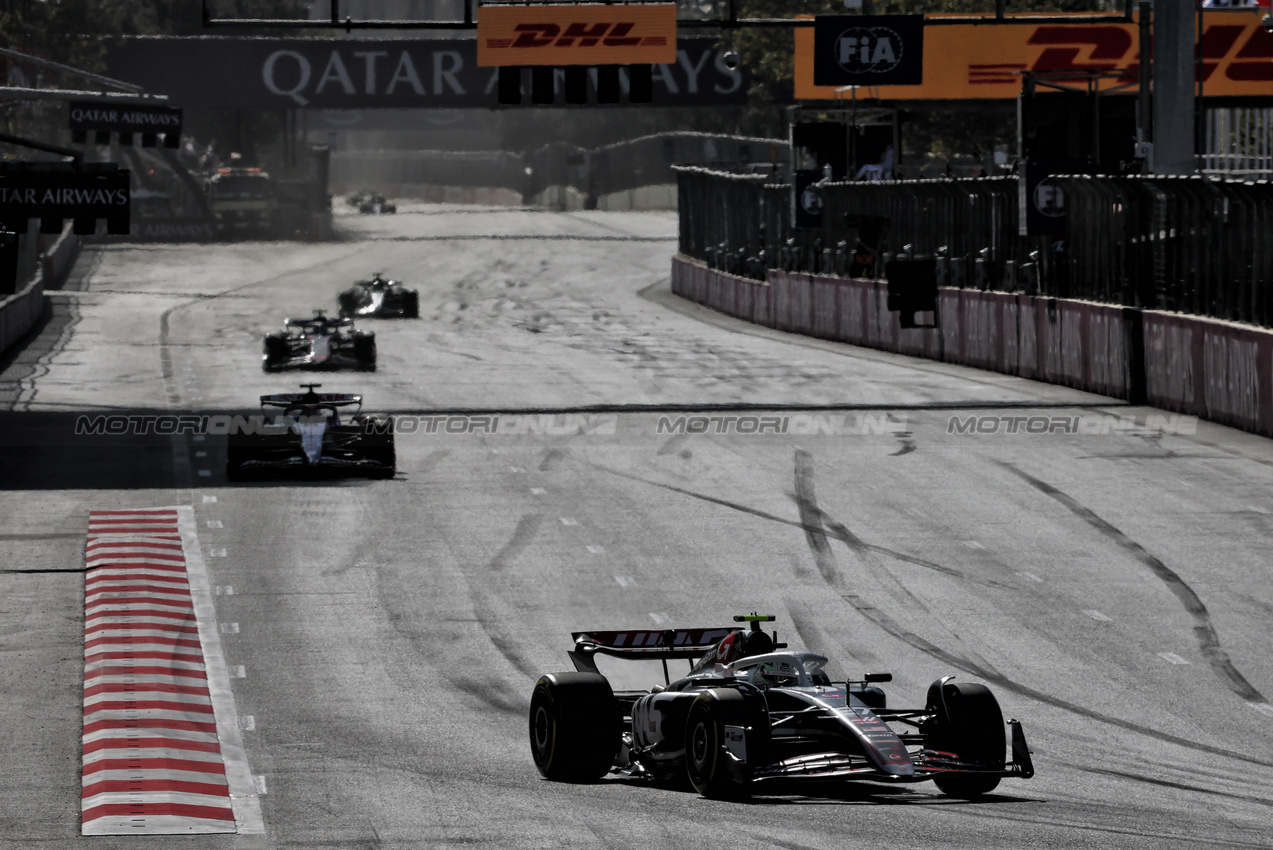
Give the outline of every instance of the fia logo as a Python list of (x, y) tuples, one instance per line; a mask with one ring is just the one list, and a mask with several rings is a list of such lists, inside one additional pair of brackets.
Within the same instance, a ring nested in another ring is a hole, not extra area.
[(1033, 192), (1033, 200), (1036, 210), (1043, 215), (1052, 218), (1059, 218), (1065, 216), (1065, 196), (1063, 190), (1052, 182), (1050, 178), (1046, 178), (1035, 185)]
[(850, 73), (884, 73), (894, 70), (900, 64), (903, 53), (903, 42), (898, 33), (887, 27), (855, 27), (842, 32), (836, 41), (836, 61), (843, 70)]
[(800, 201), (802, 209), (805, 213), (811, 216), (820, 216), (823, 210), (823, 198), (811, 187), (807, 187), (801, 192)]

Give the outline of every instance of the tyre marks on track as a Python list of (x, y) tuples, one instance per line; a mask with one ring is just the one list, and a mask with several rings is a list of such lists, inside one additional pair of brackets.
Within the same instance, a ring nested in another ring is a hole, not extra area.
[(234, 833), (264, 831), (238, 733), (218, 641), (214, 652), (206, 653), (200, 629), (214, 626), (207, 584), (196, 550), (188, 564), (185, 537), (195, 540), (175, 508), (90, 512), (85, 559), (85, 654), (81, 821), (82, 835)]
[(1000, 466), (1023, 480), (1037, 490), (1058, 502), (1147, 567), (1171, 591), (1194, 621), (1193, 632), (1201, 653), (1217, 677), (1234, 693), (1248, 703), (1267, 704), (1268, 700), (1237, 669), (1223, 647), (1211, 619), (1210, 612), (1195, 591), (1174, 571), (1123, 532), (1064, 492), (1007, 462), (997, 461)]

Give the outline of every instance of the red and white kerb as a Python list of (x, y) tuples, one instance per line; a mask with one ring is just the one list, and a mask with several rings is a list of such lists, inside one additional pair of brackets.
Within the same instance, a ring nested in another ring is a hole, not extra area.
[(181, 539), (176, 509), (91, 512), (86, 550), (85, 653), (82, 818), (82, 835), (210, 833), (234, 833), (236, 826)]

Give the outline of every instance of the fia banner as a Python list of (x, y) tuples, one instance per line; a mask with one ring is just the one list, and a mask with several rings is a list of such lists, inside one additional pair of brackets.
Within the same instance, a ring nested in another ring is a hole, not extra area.
[(880, 16), (819, 16), (815, 18), (813, 67), (815, 84), (821, 86), (917, 85), (923, 83), (923, 55), (924, 19), (922, 15), (884, 15)]

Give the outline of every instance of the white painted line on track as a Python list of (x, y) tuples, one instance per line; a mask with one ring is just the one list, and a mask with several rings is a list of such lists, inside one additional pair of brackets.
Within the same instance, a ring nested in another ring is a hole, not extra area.
[(220, 631), (224, 634), (239, 634), (240, 630), (238, 622), (224, 622), (220, 624)]
[(1034, 574), (1029, 572), (1020, 571), (1015, 574), (1028, 581), (1040, 583), (1044, 580)]
[(1169, 652), (1158, 652), (1157, 656), (1174, 665), (1188, 665), (1191, 663), (1175, 653)]
[(213, 495), (205, 495), (201, 497), (204, 504), (217, 503), (217, 496)]
[(227, 557), (227, 548), (212, 548), (209, 553), (210, 557)]
[(633, 587), (637, 584), (635, 578), (631, 576), (614, 576), (616, 582), (622, 587)]
[(267, 795), (266, 777), (263, 775), (254, 775), (253, 778), (254, 784), (259, 795)]
[(605, 551), (604, 547), (599, 545), (588, 545), (586, 548), (589, 553), (594, 554), (603, 554)]
[(178, 507), (180, 527), (188, 555), (187, 568), (207, 670), (208, 686), (213, 698), (218, 736), (225, 761), (231, 801), (239, 835), (264, 835), (265, 829), (259, 798), (256, 794), (240, 730), (240, 724), (216, 624), (217, 619), (206, 568), (201, 554), (192, 506)]
[(662, 625), (670, 622), (671, 617), (667, 614), (662, 612), (650, 612), (649, 617), (658, 625)]
[(1094, 620), (1101, 622), (1112, 622), (1112, 619), (1098, 610), (1092, 609), (1086, 609), (1081, 612)]
[(963, 545), (971, 549), (977, 550), (979, 549), (983, 549), (987, 548), (976, 540), (965, 540), (961, 541)]
[(574, 526), (578, 525), (578, 521), (573, 518), (569, 517), (561, 517), (560, 520), (561, 524), (565, 526)]
[(233, 586), (225, 585), (227, 586), (217, 586), (215, 589), (215, 595), (220, 596), (230, 596), (234, 595), (234, 590)]
[(223, 522), (220, 520), (209, 520), (206, 522), (206, 526), (211, 529), (219, 529), (223, 528)]
[(240, 729), (244, 731), (254, 731), (256, 727), (254, 715), (241, 715), (239, 721)]
[(543, 495), (546, 493), (546, 489), (541, 487), (532, 487), (530, 490), (531, 494), (536, 495)]
[(232, 665), (228, 667), (231, 678), (241, 679), (246, 678), (245, 665)]
[(510, 466), (508, 470), (512, 473), (520, 474), (526, 472), (526, 469), (524, 467), (516, 466)]

